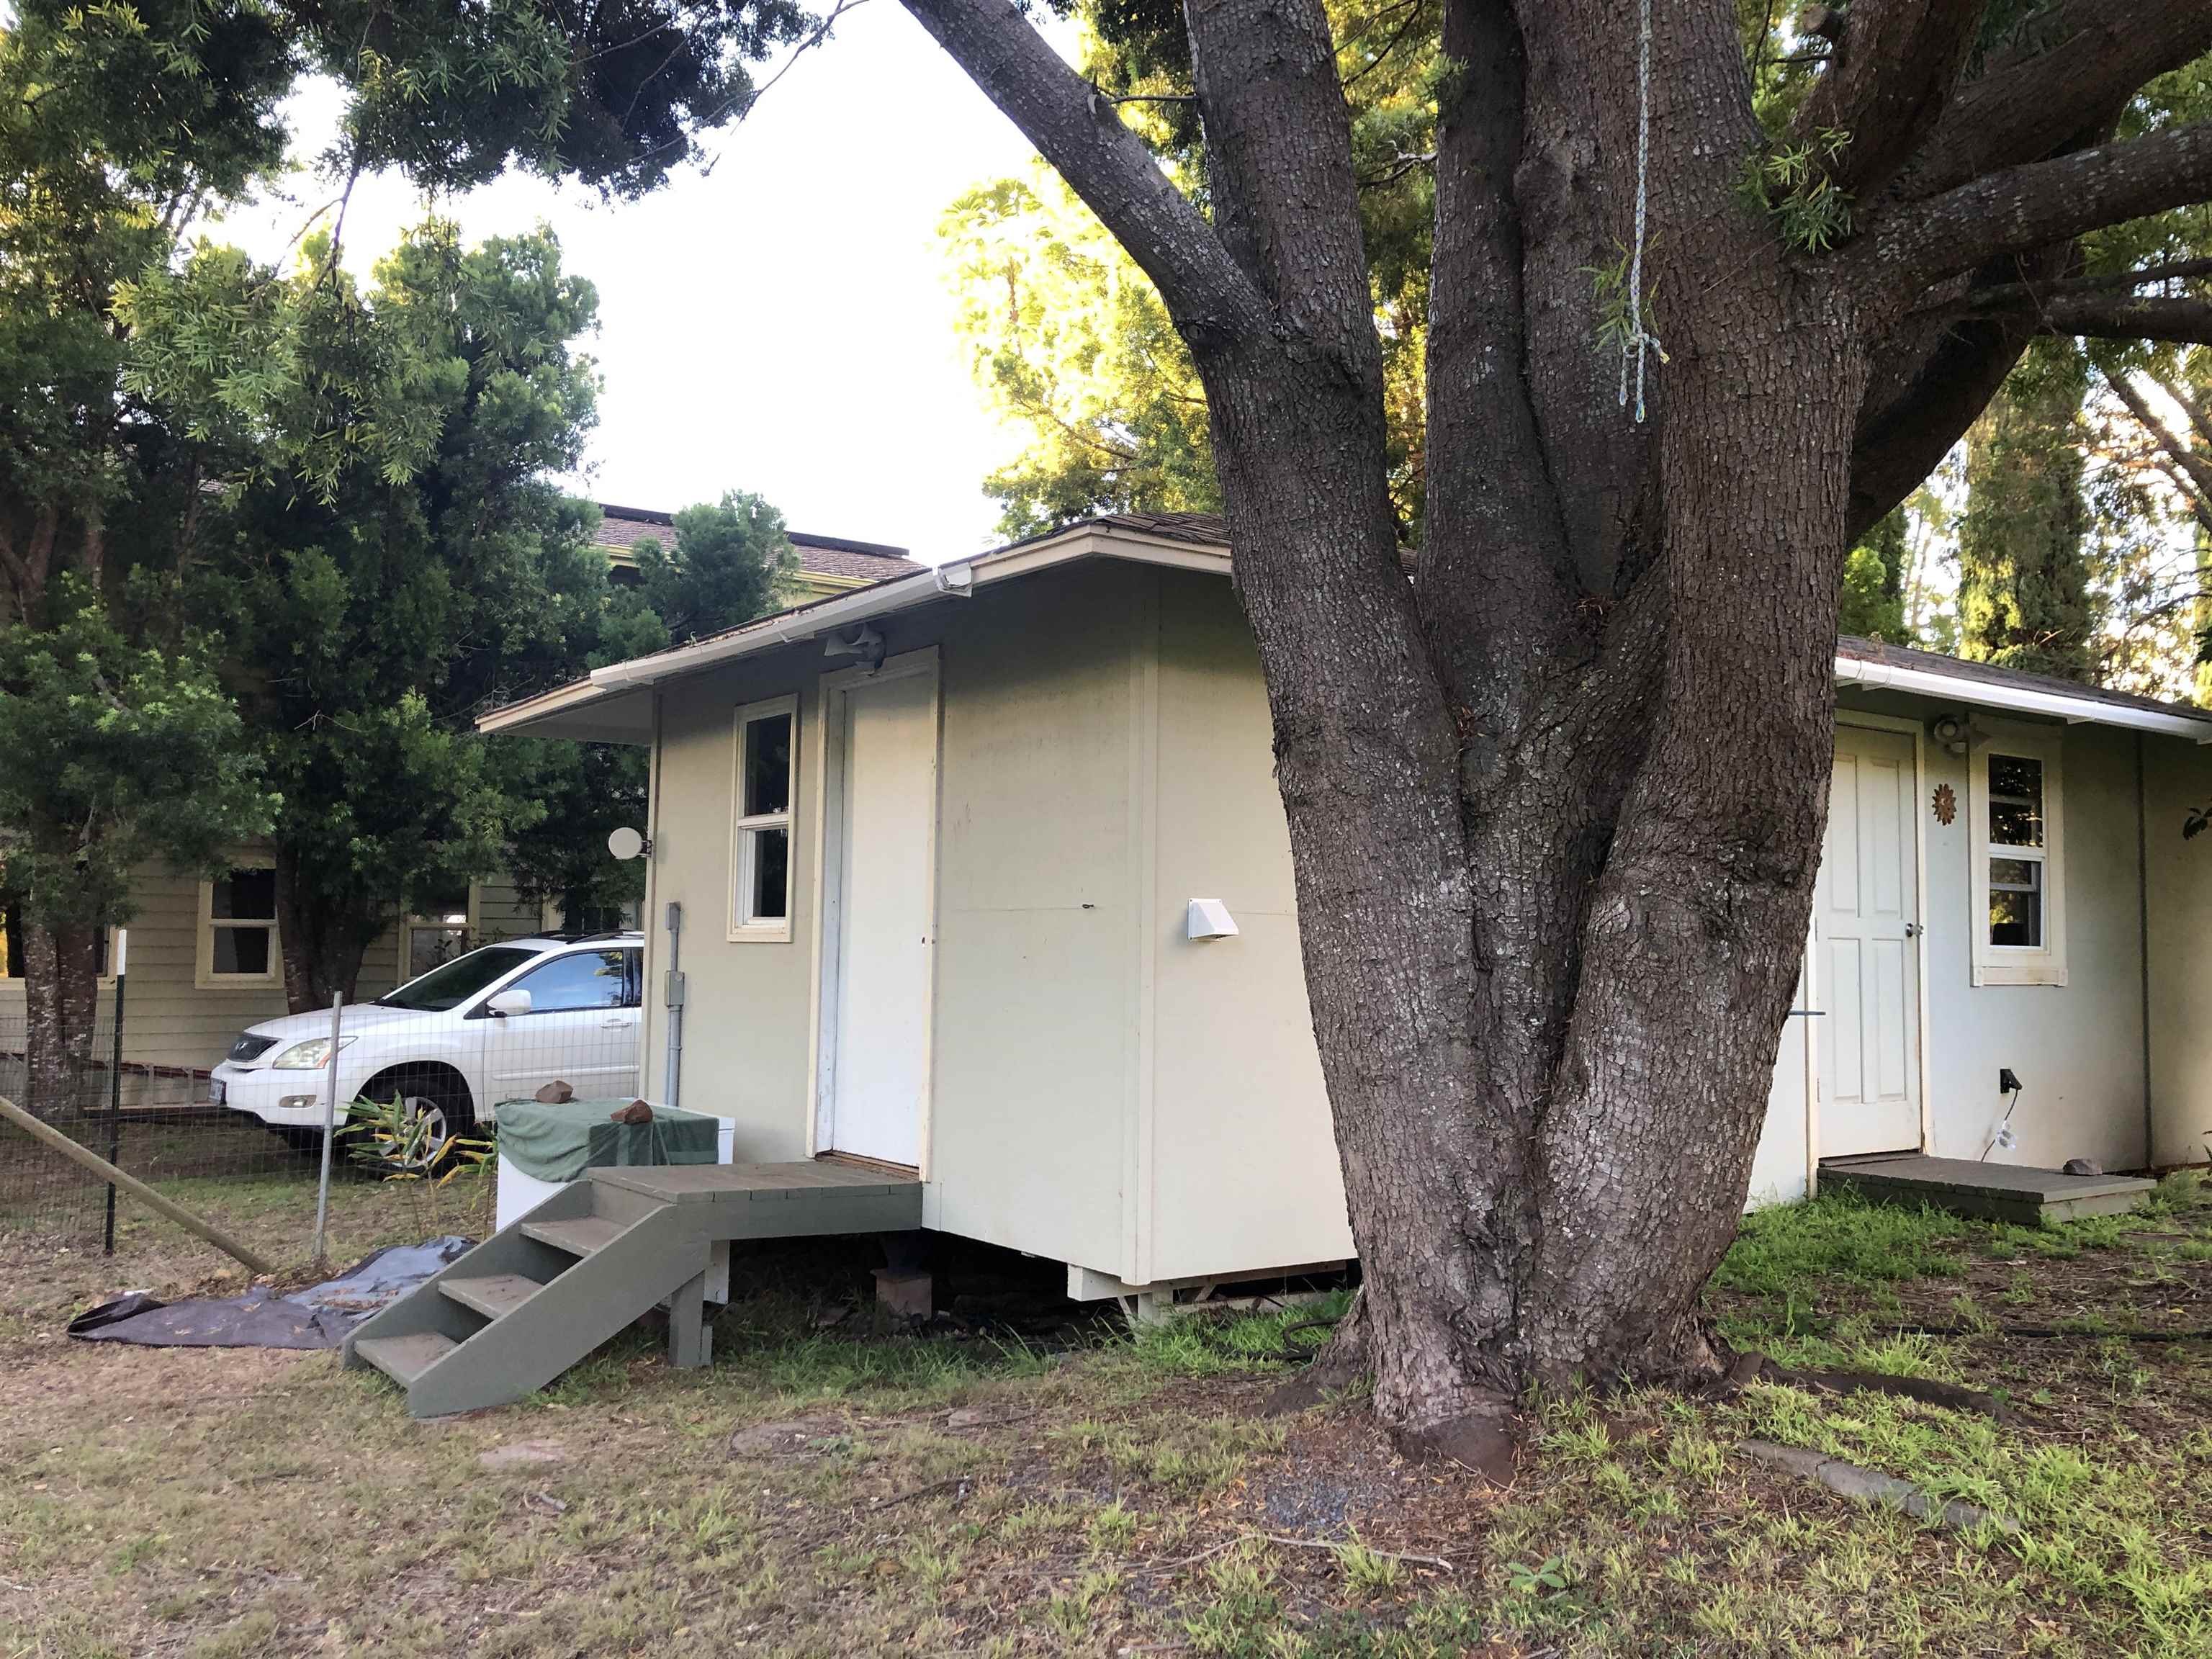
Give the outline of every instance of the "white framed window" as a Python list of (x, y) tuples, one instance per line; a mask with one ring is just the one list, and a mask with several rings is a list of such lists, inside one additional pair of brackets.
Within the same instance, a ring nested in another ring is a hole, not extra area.
[(787, 942), (792, 939), (793, 861), (793, 812), (797, 768), (797, 698), (788, 696), (739, 707), (735, 714), (733, 741), (733, 812), (731, 856), (732, 886), (728, 939), (736, 941)]
[(421, 912), (404, 915), (399, 928), (398, 983), (406, 983), (472, 948), (477, 935), (479, 888), (472, 882), (439, 895)]
[(1970, 769), (1973, 984), (2063, 986), (2067, 981), (2063, 837), (2063, 732), (2024, 726), (2002, 726), (1972, 753)]
[(275, 871), (267, 865), (240, 861), (214, 879), (200, 881), (195, 984), (201, 988), (249, 988), (281, 983), (282, 961), (276, 921)]

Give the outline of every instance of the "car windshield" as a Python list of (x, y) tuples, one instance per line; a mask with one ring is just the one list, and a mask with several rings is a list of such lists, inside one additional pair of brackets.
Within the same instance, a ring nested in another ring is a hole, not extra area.
[(375, 1000), (375, 1005), (420, 1012), (449, 1011), (490, 984), (539, 955), (538, 951), (512, 946), (493, 945), (466, 953)]

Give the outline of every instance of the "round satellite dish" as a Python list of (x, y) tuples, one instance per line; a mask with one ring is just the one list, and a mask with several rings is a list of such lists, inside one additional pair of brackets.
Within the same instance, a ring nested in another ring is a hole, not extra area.
[(624, 825), (611, 831), (607, 839), (608, 850), (617, 861), (628, 861), (637, 858), (644, 849), (645, 839), (637, 830)]

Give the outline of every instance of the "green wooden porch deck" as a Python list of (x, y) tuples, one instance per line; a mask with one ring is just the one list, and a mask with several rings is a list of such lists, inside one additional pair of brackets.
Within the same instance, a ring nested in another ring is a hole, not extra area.
[(2115, 1175), (2074, 1176), (2057, 1170), (1915, 1154), (1876, 1155), (1821, 1160), (1819, 1183), (1824, 1190), (1851, 1190), (1872, 1201), (1927, 1206), (1971, 1217), (2034, 1225), (2094, 1216), (2127, 1213), (2138, 1207), (2156, 1183), (2144, 1178)]

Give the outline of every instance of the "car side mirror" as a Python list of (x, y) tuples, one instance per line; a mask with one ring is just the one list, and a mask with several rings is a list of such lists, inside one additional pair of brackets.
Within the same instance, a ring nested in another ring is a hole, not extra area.
[(532, 996), (528, 991), (517, 988), (503, 991), (489, 998), (485, 1005), (486, 1012), (495, 1017), (526, 1014), (532, 1011)]

